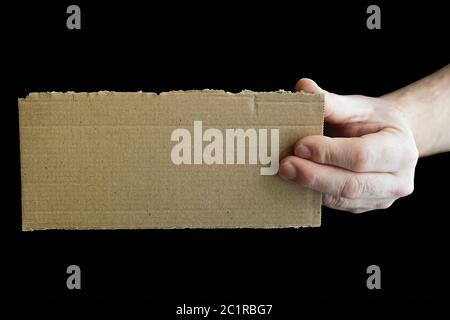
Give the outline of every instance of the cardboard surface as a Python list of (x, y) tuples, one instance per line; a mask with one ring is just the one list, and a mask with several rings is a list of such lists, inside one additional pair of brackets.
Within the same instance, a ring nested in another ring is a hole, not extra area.
[[(22, 230), (58, 229), (211, 228), (260, 228), (320, 226), (321, 195), (271, 174), (278, 169), (278, 163), (268, 164), (260, 154), (276, 149), (271, 139), (279, 132), (279, 159), (291, 153), (293, 144), (302, 137), (323, 132), (323, 95), (284, 92), (258, 93), (246, 91), (235, 94), (218, 91), (207, 90), (203, 91), (180, 91), (157, 94), (151, 93), (33, 93), (24, 99), (19, 99), (22, 192)], [(228, 133), (239, 128), (244, 130), (245, 152), (239, 155), (239, 137), (232, 141)], [(191, 133), (191, 140), (182, 139), (177, 133)], [(262, 148), (266, 136), (267, 150)], [(185, 148), (180, 152), (181, 141)], [(210, 145), (215, 140), (214, 149)]]

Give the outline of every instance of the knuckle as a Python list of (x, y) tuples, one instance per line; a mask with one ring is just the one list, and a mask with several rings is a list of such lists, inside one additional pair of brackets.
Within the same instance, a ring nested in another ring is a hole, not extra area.
[(310, 136), (301, 140), (301, 144), (307, 146), (311, 153), (311, 157), (313, 161), (320, 163), (329, 163), (330, 157), (330, 152), (329, 148), (328, 137), (320, 136), (321, 137), (314, 136)]
[(324, 142), (326, 143), (321, 144), (319, 150), (320, 155), (322, 163), (331, 164), (335, 164), (336, 157), (333, 150), (332, 145), (332, 138), (326, 137), (325, 136)]
[(382, 201), (384, 202), (380, 202), (376, 204), (376, 209), (386, 209), (392, 206), (392, 205), (394, 201)]
[(370, 163), (372, 157), (370, 148), (365, 144), (362, 143), (356, 148), (354, 157), (354, 161), (353, 166), (355, 170), (359, 172), (362, 171), (366, 171)]
[(356, 199), (360, 197), (362, 193), (362, 185), (356, 177), (352, 176), (345, 180), (345, 181), (342, 187), (340, 194), (341, 197), (349, 199)]
[(414, 189), (414, 182), (412, 181), (408, 181), (397, 186), (394, 190), (394, 192), (393, 192), (396, 197), (404, 197), (409, 195), (413, 193)]
[(412, 146), (414, 147), (408, 149), (408, 152), (406, 152), (406, 161), (411, 164), (416, 164), (418, 160), (419, 156), (419, 153), (416, 145)]
[(318, 173), (317, 173), (313, 170), (304, 170), (306, 169), (299, 167), (301, 168), (297, 168), (297, 177), (296, 181), (300, 184), (306, 186), (304, 187), (313, 188), (316, 184), (316, 182), (318, 178)]
[(313, 153), (314, 154), (317, 161), (321, 163), (327, 164), (330, 163), (330, 154), (329, 150), (325, 144), (319, 144), (315, 146)]
[(352, 208), (348, 210), (350, 212), (354, 214), (359, 214), (370, 210), (359, 208)]

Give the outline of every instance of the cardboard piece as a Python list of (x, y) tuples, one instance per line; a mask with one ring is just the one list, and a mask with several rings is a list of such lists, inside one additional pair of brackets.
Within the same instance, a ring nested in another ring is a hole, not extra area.
[(323, 132), (323, 96), (303, 93), (280, 92), (260, 93), (245, 91), (235, 94), (219, 91), (206, 90), (202, 91), (180, 91), (157, 94), (151, 93), (117, 93), (109, 92), (87, 93), (31, 93), (26, 99), (19, 99), (22, 194), (22, 230), (60, 229), (212, 228), (266, 228), (312, 226), (320, 226), (321, 194), (283, 180), (277, 175), (279, 159), (291, 153), (293, 144), (302, 137)]

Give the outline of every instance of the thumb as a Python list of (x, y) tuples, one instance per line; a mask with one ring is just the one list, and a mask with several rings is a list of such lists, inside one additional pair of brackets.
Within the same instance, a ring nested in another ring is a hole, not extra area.
[(298, 91), (304, 91), (310, 93), (320, 93), (324, 94), (326, 91), (319, 87), (316, 82), (311, 79), (307, 78), (302, 78), (296, 83), (295, 90)]
[(319, 87), (315, 81), (307, 78), (302, 78), (296, 83), (295, 90), (298, 91), (302, 91), (310, 93), (324, 94), (325, 102), (324, 109), (325, 121), (329, 123), (337, 123), (361, 121), (366, 120), (369, 116), (373, 109), (372, 104), (367, 101), (367, 98), (359, 96), (347, 96), (331, 93)]

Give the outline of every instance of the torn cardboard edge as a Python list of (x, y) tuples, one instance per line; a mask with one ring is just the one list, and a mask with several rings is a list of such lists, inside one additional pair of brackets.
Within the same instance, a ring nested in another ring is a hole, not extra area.
[(233, 96), (236, 95), (247, 94), (251, 95), (262, 94), (278, 94), (294, 96), (324, 96), (321, 94), (311, 93), (303, 91), (297, 91), (295, 92), (282, 89), (271, 91), (256, 91), (245, 89), (238, 92), (234, 92), (216, 89), (192, 89), (188, 90), (176, 90), (157, 92), (133, 91), (126, 91), (122, 92), (106, 90), (102, 90), (94, 92), (88, 92), (82, 91), (78, 92), (74, 91), (64, 91), (31, 92), (27, 94), (25, 98), (18, 98), (19, 101), (23, 100), (41, 98), (41, 97), (54, 98), (58, 96), (65, 96), (69, 95), (78, 96), (123, 95), (134, 94), (139, 94), (155, 96), (177, 94), (190, 94), (194, 93), (209, 94), (220, 94)]
[[(287, 155), (289, 146), (301, 137), (312, 134), (323, 134), (323, 95), (289, 91), (257, 92), (246, 90), (237, 93), (208, 89), (156, 93), (103, 91), (92, 93), (59, 92), (33, 93), (19, 100), (21, 152), (22, 200), (22, 227), (24, 231), (56, 229), (70, 230), (101, 229), (199, 229), (295, 228), (307, 226), (321, 226), (321, 195), (275, 177), (268, 182), (256, 176), (251, 165), (245, 164), (235, 170), (230, 166), (204, 168), (172, 165), (167, 161), (170, 143), (160, 138), (169, 136), (169, 128), (184, 127), (203, 116), (206, 127), (223, 127), (280, 126), (280, 155)], [(213, 195), (218, 189), (208, 176), (223, 182), (224, 196)], [(161, 178), (157, 170), (168, 173), (172, 182), (167, 184)], [(234, 191), (228, 184), (245, 178), (245, 182)], [(212, 203), (200, 197), (201, 193), (216, 197)], [(198, 178), (207, 185), (201, 186), (194, 185)], [(255, 185), (259, 195), (247, 189)], [(111, 174), (112, 169), (120, 171), (121, 175)], [(187, 190), (182, 190), (177, 184), (187, 185)], [(150, 177), (154, 183), (141, 182)], [(152, 151), (158, 151), (158, 157), (152, 157)], [(284, 108), (285, 115), (280, 114), (280, 108)], [(158, 167), (154, 171), (148, 163)], [(145, 179), (136, 184), (137, 179)]]

